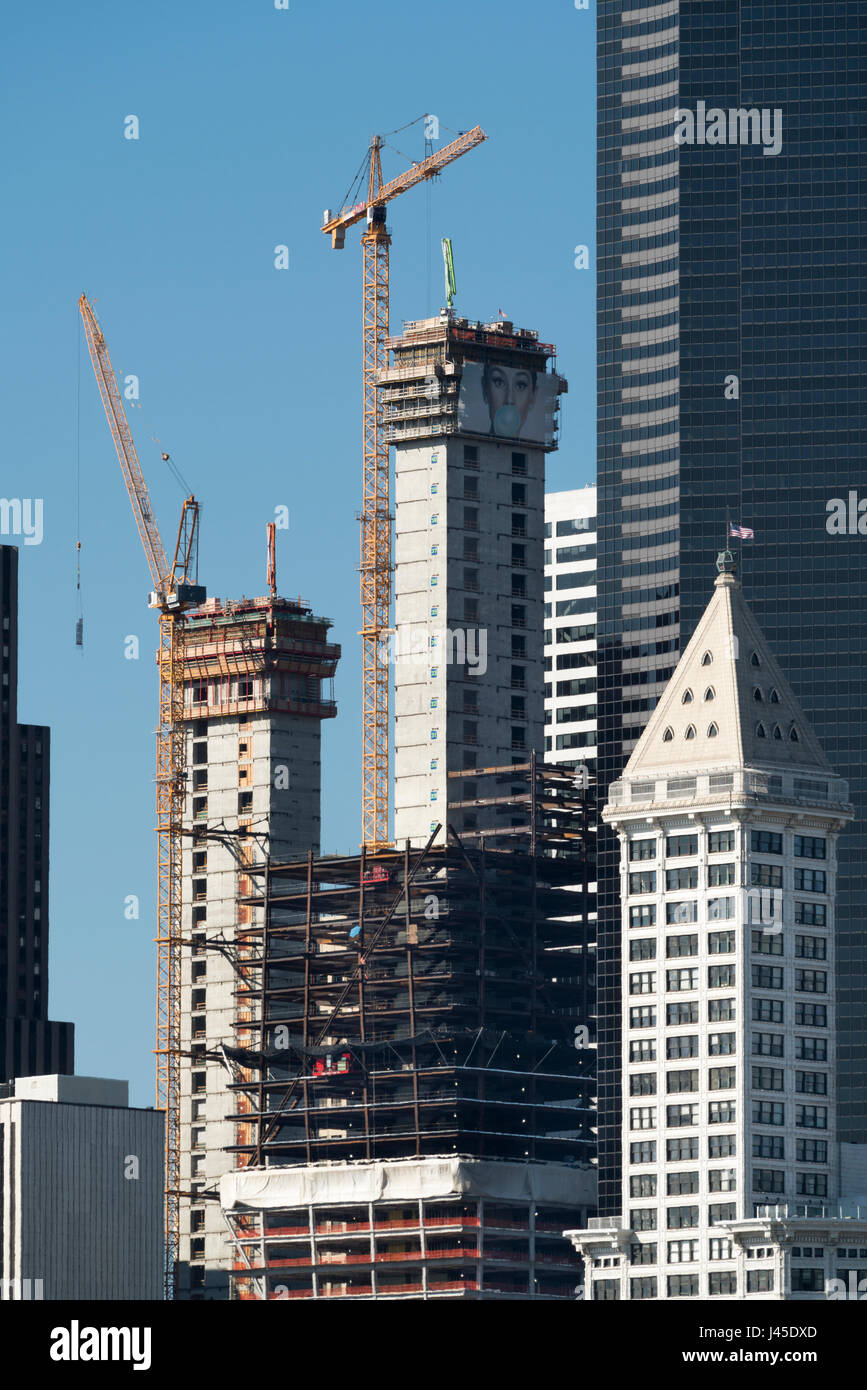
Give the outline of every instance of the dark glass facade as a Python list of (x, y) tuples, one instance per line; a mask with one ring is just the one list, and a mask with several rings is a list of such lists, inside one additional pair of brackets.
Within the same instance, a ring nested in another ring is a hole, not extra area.
[(18, 550), (12, 546), (0, 546), (0, 1082), (29, 1075), (73, 1072), (73, 1024), (48, 1020), (49, 728), (17, 724), (17, 680)]
[[(829, 4), (691, 0), (651, 5), (600, 0), (598, 8), (599, 791), (618, 776), (702, 611), (727, 518), (755, 529), (755, 542), (735, 543), (745, 594), (834, 768), (849, 781), (858, 816), (841, 840), (837, 903), (839, 1109), (840, 1139), (862, 1143), (867, 1136), (867, 971), (863, 920), (867, 912), (867, 720), (863, 693), (867, 684), (867, 533), (867, 483), (865, 401), (865, 113), (867, 109), (867, 10), (853, 0)], [(600, 1212), (619, 1211), (620, 920), (617, 841), (599, 828)], [(725, 112), (726, 143), (697, 143), (699, 105)], [(731, 111), (767, 111), (764, 145), (758, 121), (737, 119), (749, 142), (731, 143)], [(675, 110), (696, 113), (696, 143), (675, 144)], [(781, 132), (780, 152), (766, 155), (774, 132)]]

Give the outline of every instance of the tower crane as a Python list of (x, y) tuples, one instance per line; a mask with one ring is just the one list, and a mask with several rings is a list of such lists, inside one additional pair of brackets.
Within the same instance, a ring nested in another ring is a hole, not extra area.
[(185, 754), (182, 628), (186, 611), (204, 601), (207, 593), (197, 582), (199, 505), (193, 494), (184, 499), (172, 562), (169, 566), (101, 328), (84, 293), (78, 303), (93, 367), (153, 583), (148, 605), (159, 612), (159, 646), (158, 650), (159, 710), (156, 743), (156, 793), (158, 856), (158, 893), (157, 1062), (156, 1103), (165, 1113), (165, 1297), (173, 1295), (179, 1243), (180, 1181), (180, 1134), (182, 833), (186, 778)]
[(389, 237), (385, 220), (385, 205), (414, 185), (437, 176), (442, 169), (488, 138), (478, 125), (391, 180), (383, 184), (380, 152), (385, 140), (378, 134), (371, 139), (363, 169), (367, 174), (366, 196), (335, 215), (329, 210), (324, 214), (321, 232), (330, 234), (334, 250), (344, 248), (346, 230), (364, 218), (367, 225), (362, 235), (363, 263), (363, 495), (361, 516), (360, 579), (362, 618), (363, 732), (362, 761), (362, 843), (367, 850), (374, 853), (389, 846), (389, 669), (382, 647), (388, 628), (391, 597), (391, 538), (389, 448), (380, 409), (377, 376), (387, 365), (387, 341), (389, 326)]

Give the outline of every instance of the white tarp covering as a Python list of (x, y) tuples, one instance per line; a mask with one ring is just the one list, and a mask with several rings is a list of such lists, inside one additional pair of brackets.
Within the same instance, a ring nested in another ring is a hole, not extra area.
[(461, 1195), (508, 1200), (530, 1200), (573, 1207), (596, 1204), (596, 1170), (580, 1170), (557, 1164), (529, 1164), (480, 1160), (459, 1156), (431, 1157), (427, 1158), (349, 1163), (323, 1163), (307, 1167), (246, 1169), (226, 1174), (220, 1181), (221, 1207), (226, 1211), (242, 1208), (273, 1209), (318, 1205), (441, 1198)]

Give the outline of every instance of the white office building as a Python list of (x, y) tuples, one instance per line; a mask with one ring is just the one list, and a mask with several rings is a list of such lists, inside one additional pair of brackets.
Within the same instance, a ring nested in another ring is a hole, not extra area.
[(160, 1111), (129, 1107), (127, 1082), (70, 1075), (49, 1075), (18, 1078), (0, 1088), (0, 1300), (160, 1300), (163, 1290), (164, 1115)]
[(837, 838), (852, 818), (847, 783), (833, 773), (743, 597), (726, 553), (708, 606), (602, 814), (621, 843), (623, 1053), (622, 1213), (568, 1234), (586, 1260), (588, 1299), (825, 1298), (834, 1280), (867, 1258), (867, 1207), (848, 1203), (852, 1189), (835, 1136), (834, 894)]
[(545, 494), (545, 760), (577, 768), (583, 765), (595, 776), (597, 719), (596, 692), (596, 488), (589, 485), (584, 488)]

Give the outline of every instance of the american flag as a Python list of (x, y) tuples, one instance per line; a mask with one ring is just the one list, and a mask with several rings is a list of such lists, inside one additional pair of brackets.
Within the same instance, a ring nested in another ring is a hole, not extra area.
[(743, 540), (754, 540), (754, 531), (750, 528), (736, 525), (731, 523), (729, 533), (731, 538), (739, 538)]

